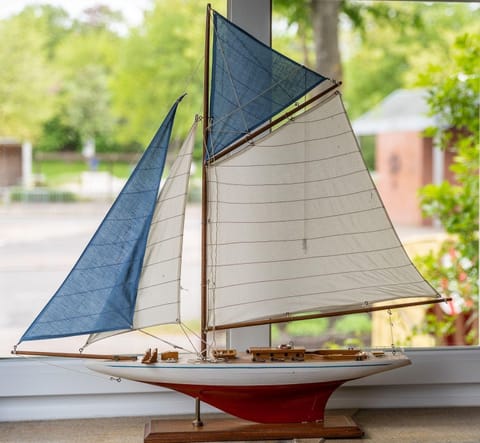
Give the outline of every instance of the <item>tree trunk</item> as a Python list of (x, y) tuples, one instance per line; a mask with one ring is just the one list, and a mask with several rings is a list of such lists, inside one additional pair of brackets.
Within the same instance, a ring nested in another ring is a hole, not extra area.
[(342, 71), (338, 40), (338, 22), (341, 0), (311, 0), (311, 8), (316, 60), (316, 70), (323, 75), (330, 78), (338, 81), (342, 81)]

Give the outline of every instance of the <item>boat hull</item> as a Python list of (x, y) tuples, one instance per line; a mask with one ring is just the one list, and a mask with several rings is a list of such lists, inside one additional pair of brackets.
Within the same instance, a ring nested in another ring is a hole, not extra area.
[(326, 403), (331, 395), (344, 381), (336, 382), (287, 385), (253, 386), (220, 386), (180, 385), (159, 383), (156, 385), (167, 387), (200, 400), (239, 418), (260, 423), (293, 423), (319, 421), (323, 421)]
[(109, 375), (169, 388), (193, 397), (240, 418), (261, 423), (290, 423), (322, 421), (327, 401), (335, 390), (345, 382), (410, 364), (410, 360), (401, 352), (377, 358), (372, 356), (362, 361), (322, 361), (253, 363), (249, 361), (241, 362), (209, 362), (159, 363), (148, 365), (138, 363), (106, 362), (88, 363), (89, 368)]

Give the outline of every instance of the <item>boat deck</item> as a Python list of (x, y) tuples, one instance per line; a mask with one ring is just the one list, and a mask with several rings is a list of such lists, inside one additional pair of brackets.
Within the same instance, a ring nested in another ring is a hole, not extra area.
[[(477, 442), (480, 434), (480, 406), (471, 408), (403, 409), (365, 409), (354, 411), (340, 411), (350, 414), (366, 433), (363, 439), (337, 439), (331, 441), (340, 442), (411, 443), (415, 442), (430, 443), (444, 443), (448, 442), (465, 443)], [(19, 422), (0, 422), (0, 440), (5, 443), (62, 443), (66, 442), (85, 443), (95, 442), (100, 443), (143, 443), (144, 425), (153, 417), (130, 417), (128, 418), (115, 418)], [(297, 443), (319, 443), (319, 439), (296, 440)], [(202, 418), (207, 422), (209, 417), (206, 415)]]

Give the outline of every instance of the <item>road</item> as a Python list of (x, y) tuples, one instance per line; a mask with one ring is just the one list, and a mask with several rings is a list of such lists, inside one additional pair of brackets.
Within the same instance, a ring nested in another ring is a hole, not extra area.
[[(52, 296), (80, 255), (109, 208), (109, 203), (88, 203), (63, 203), (13, 204), (0, 206), (0, 357), (9, 355), (12, 348), (35, 317)], [(182, 279), (182, 317), (185, 321), (199, 316), (200, 260), (200, 206), (192, 205), (187, 208), (184, 243), (184, 265)], [(135, 345), (135, 349), (125, 349), (125, 344), (136, 338), (126, 337), (133, 334), (125, 334), (122, 339), (123, 352), (142, 352), (145, 347), (142, 340), (141, 345)], [(71, 340), (55, 346), (55, 350), (72, 346), (70, 342), (74, 341), (75, 350), (83, 344), (84, 338)], [(35, 343), (27, 347), (46, 348), (42, 344)]]

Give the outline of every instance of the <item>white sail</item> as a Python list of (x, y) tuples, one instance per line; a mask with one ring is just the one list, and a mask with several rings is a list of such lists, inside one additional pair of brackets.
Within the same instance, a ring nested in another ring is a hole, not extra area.
[[(133, 320), (133, 330), (145, 328), (151, 326), (178, 322), (180, 318), (180, 292), (181, 260), (183, 240), (184, 222), (189, 180), (197, 123), (195, 121), (171, 169), (168, 177), (159, 194), (148, 237), (145, 255), (138, 287), (137, 296)], [(103, 333), (93, 334), (89, 337), (88, 344), (99, 340), (125, 331), (114, 331)]]
[(208, 168), (209, 191), (208, 216), (208, 324), (212, 326), (312, 311), (329, 312), (364, 306), (374, 302), (400, 298), (437, 295), (412, 264), (397, 237), (366, 167), (339, 94), (335, 94), (332, 98), (298, 117), (254, 144), (216, 162)]

